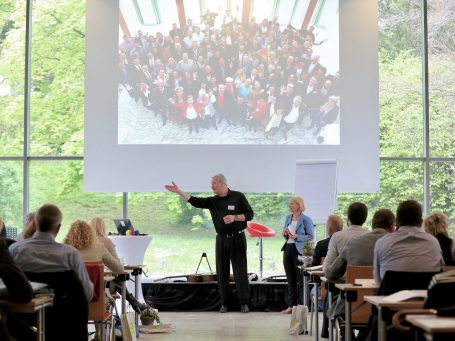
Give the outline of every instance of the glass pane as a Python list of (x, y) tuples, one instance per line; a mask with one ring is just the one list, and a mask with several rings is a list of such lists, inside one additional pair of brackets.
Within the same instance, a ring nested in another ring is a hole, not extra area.
[(87, 193), (83, 192), (83, 163), (80, 161), (32, 161), (30, 164), (30, 210), (33, 211), (37, 209), (42, 205), (46, 203), (52, 203), (58, 205), (63, 214), (63, 220), (62, 227), (57, 239), (60, 241), (64, 238), (72, 222), (78, 219), (87, 221), (96, 216), (102, 217), (105, 221), (108, 231), (116, 232), (112, 219), (122, 217), (122, 193)]
[(371, 228), (371, 222), (374, 212), (378, 209), (383, 208), (387, 208), (391, 210), (395, 213), (398, 205), (401, 201), (411, 199), (417, 200), (418, 202), (423, 203), (423, 163), (417, 162), (382, 161), (380, 172), (380, 190), (378, 193), (362, 194), (338, 194), (338, 212), (346, 223), (346, 214), (348, 206), (355, 201), (360, 201), (366, 204), (369, 210), (367, 221), (365, 225), (367, 228)]
[(438, 157), (451, 157), (455, 156), (455, 139), (453, 138), (455, 131), (455, 37), (455, 16), (451, 15), (447, 15), (453, 7), (453, 2), (446, 0), (430, 0), (428, 3), (429, 69), (429, 83), (430, 125), (430, 140), (431, 156)]
[(395, 157), (408, 157), (421, 156), (423, 152), (423, 118), (421, 90), (422, 86), (421, 65), (421, 29), (420, 1), (416, 0), (405, 1), (393, 0), (391, 1), (379, 1), (379, 56), (380, 98), (380, 156)]
[(0, 217), (4, 222), (7, 227), (18, 227), (18, 234), (22, 229), (22, 225), (23, 195), (22, 197), (23, 189), (23, 166), (22, 162), (16, 161), (0, 161)]
[(452, 232), (455, 232), (455, 208), (453, 204), (455, 201), (455, 162), (432, 162), (430, 165), (431, 182), (430, 183), (431, 205), (431, 210), (433, 211), (437, 210), (441, 211), (449, 217), (449, 226)]
[(31, 132), (31, 155), (64, 155), (71, 156), (83, 154), (83, 124), (84, 102), (84, 68), (85, 46), (85, 1), (77, 0), (60, 1), (54, 0), (38, 0), (33, 2), (32, 63)]
[(0, 3), (0, 156), (15, 156), (22, 155), (23, 151), (23, 129), (24, 95), (24, 76), (25, 54), (25, 0), (2, 0)]

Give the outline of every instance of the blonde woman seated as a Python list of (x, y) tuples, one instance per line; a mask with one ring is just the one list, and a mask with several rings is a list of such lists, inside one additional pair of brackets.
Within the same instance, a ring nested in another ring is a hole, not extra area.
[(99, 242), (101, 242), (113, 257), (119, 260), (119, 258), (116, 252), (115, 245), (112, 241), (112, 240), (107, 237), (106, 231), (106, 227), (103, 219), (99, 217), (94, 217), (96, 218), (92, 218), (89, 222), (90, 226), (94, 229)]
[[(107, 236), (106, 231), (106, 227), (103, 219), (99, 217), (96, 217), (91, 219), (89, 223), (95, 232), (97, 238), (100, 243), (104, 245), (104, 246), (114, 259), (115, 258), (120, 264), (119, 258), (116, 252), (115, 245)], [(140, 313), (139, 312), (148, 308), (146, 304), (139, 302), (132, 294), (127, 291), (127, 295), (126, 298), (136, 312)], [(121, 294), (119, 285), (114, 288)]]
[(99, 242), (94, 230), (87, 222), (81, 220), (77, 220), (72, 223), (70, 228), (63, 242), (76, 248), (79, 252), (85, 262), (101, 262), (113, 272), (116, 273), (121, 273), (125, 271), (122, 265), (104, 246), (101, 242)]
[(423, 226), (426, 232), (436, 237), (439, 242), (442, 252), (445, 265), (454, 266), (455, 262), (452, 256), (452, 248), (453, 240), (449, 236), (449, 229), (448, 231), (449, 224), (447, 216), (443, 213), (439, 211), (436, 211), (431, 213), (424, 219)]

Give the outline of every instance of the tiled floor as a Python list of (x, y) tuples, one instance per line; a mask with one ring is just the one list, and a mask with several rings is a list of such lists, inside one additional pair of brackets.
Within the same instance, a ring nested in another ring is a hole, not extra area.
[(236, 341), (263, 341), (272, 340), (277, 341), (282, 340), (305, 341), (314, 339), (310, 336), (306, 335), (300, 335), (296, 336), (288, 334), (291, 315), (284, 315), (277, 312), (252, 312), (248, 314), (242, 314), (239, 312), (229, 312), (225, 314), (221, 314), (217, 312), (160, 312), (161, 323), (171, 323), (175, 328), (174, 332), (167, 334), (141, 334), (139, 340), (142, 341), (153, 340), (178, 341), (213, 341), (217, 340)]

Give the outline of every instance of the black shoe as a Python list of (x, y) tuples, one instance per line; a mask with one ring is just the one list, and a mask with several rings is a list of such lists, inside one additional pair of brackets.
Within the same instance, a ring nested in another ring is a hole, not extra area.
[(250, 311), (248, 305), (244, 304), (245, 305), (241, 305), (241, 312), (244, 313), (249, 313)]
[(227, 306), (224, 305), (223, 304), (219, 310), (220, 313), (226, 313), (228, 311)]

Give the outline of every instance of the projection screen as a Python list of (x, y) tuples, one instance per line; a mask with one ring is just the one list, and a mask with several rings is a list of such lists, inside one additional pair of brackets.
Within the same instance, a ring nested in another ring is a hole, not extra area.
[[(220, 172), (225, 174), (231, 187), (250, 192), (293, 192), (296, 160), (309, 159), (336, 159), (338, 163), (338, 192), (377, 192), (379, 185), (378, 51), (377, 46), (377, 2), (370, 0), (324, 1), (325, 11), (319, 10), (311, 44), (306, 43), (299, 28), (309, 6), (300, 5), (285, 24), (268, 17), (268, 29), (258, 17), (257, 24), (248, 26), (256, 37), (253, 47), (246, 33), (236, 35), (236, 23), (221, 26), (236, 13), (226, 13), (225, 9), (212, 16), (209, 7), (205, 17), (196, 19), (190, 33), (182, 32), (181, 38), (164, 42), (156, 37), (156, 31), (168, 36), (174, 21), (152, 23), (158, 16), (136, 18), (138, 9), (131, 1), (96, 0), (87, 2), (86, 51), (84, 189), (90, 191), (125, 192), (163, 191), (166, 183), (175, 181), (188, 191), (209, 191), (210, 176)], [(268, 2), (264, 0), (262, 8), (252, 8), (253, 15), (266, 15)], [(279, 19), (288, 16), (285, 5), (278, 11)], [(211, 33), (205, 38), (199, 34), (210, 25)], [(199, 55), (210, 56), (211, 63), (198, 60)], [(123, 40), (124, 33), (118, 26), (129, 29), (130, 36)], [(187, 10), (192, 1), (184, 1), (186, 14), (195, 9)], [(167, 10), (177, 12), (173, 2)], [(160, 94), (158, 83), (163, 83), (165, 88)], [(289, 42), (276, 42), (276, 36)], [(242, 51), (249, 57), (242, 61)], [(174, 56), (175, 65), (167, 62)], [(272, 75), (281, 74), (278, 82)], [(296, 60), (282, 57), (294, 55)], [(180, 77), (172, 78), (177, 70)], [(144, 13), (152, 13), (144, 7)], [(176, 51), (179, 44), (183, 49)]]

